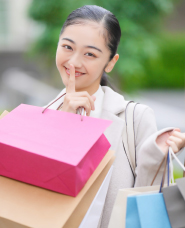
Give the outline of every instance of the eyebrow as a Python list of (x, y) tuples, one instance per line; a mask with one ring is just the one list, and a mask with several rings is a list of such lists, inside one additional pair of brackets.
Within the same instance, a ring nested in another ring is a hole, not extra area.
[[(102, 53), (103, 53), (102, 50), (94, 46), (88, 46), (90, 45), (86, 46), (83, 47), (87, 48), (90, 48), (95, 49)], [(74, 41), (68, 38), (62, 38), (62, 40), (69, 40), (67, 41), (74, 43), (72, 44), (76, 44)]]

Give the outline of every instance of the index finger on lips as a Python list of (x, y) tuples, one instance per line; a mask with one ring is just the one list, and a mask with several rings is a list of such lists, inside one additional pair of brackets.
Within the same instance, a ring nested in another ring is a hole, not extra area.
[(71, 93), (75, 92), (75, 69), (73, 64), (70, 64), (70, 74), (67, 87), (66, 88), (66, 93)]

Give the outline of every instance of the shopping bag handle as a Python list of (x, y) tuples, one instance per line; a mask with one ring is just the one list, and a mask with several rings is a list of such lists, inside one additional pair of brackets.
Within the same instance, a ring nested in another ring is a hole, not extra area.
[[(169, 154), (166, 154), (163, 159), (159, 166), (155, 175), (150, 185), (152, 186), (158, 174), (160, 169), (164, 162), (165, 160), (166, 162), (167, 156)], [(166, 168), (166, 165), (165, 166)]]
[[(65, 92), (64, 94), (59, 97), (56, 99), (50, 104), (46, 107), (44, 109), (42, 112), (43, 114), (45, 110), (54, 103), (66, 94)], [(63, 101), (58, 107), (56, 110), (59, 110), (63, 103)]]
[[(42, 112), (43, 114), (45, 110), (54, 103), (58, 100), (65, 95), (67, 94), (65, 93), (56, 99), (50, 104), (46, 107), (44, 109)], [(79, 109), (81, 117), (81, 122), (83, 119), (83, 111), (85, 111), (83, 107), (79, 107)], [(57, 108), (56, 110), (59, 110), (63, 104), (63, 101)]]
[[(170, 155), (174, 155), (173, 156), (176, 160), (180, 166), (183, 170), (183, 177), (185, 177), (185, 159), (184, 162), (184, 167), (183, 165), (177, 157), (173, 151), (171, 147), (170, 146), (168, 152), (165, 156), (160, 164), (156, 173), (151, 183), (151, 187), (152, 186), (155, 180), (157, 175), (158, 175), (160, 169), (163, 163), (165, 162), (164, 168), (163, 175), (161, 183), (159, 192), (161, 192), (161, 191), (164, 186), (164, 182), (166, 171), (166, 165), (167, 165), (168, 182), (168, 187), (169, 185), (169, 167), (170, 159)], [(172, 174), (173, 176), (173, 173)]]
[(167, 183), (169, 187), (169, 153), (170, 155), (169, 151), (169, 149), (167, 155), (165, 159), (165, 163), (163, 175), (160, 187), (159, 193), (161, 193), (163, 186), (164, 188), (164, 183), (166, 171), (166, 164), (167, 166)]
[(170, 151), (171, 155), (173, 155), (173, 156), (176, 160), (180, 166), (183, 170), (183, 177), (185, 177), (185, 158), (184, 161), (184, 167), (183, 165), (177, 157), (173, 151), (171, 147), (169, 147), (169, 153)]
[(161, 192), (162, 187), (163, 189), (165, 177), (166, 171), (166, 166), (167, 164), (168, 172), (167, 170), (168, 174), (167, 172), (168, 176), (168, 182), (167, 180), (168, 184), (169, 187), (169, 149), (168, 152), (164, 157), (158, 168), (156, 173), (151, 183), (151, 187), (152, 186), (158, 174), (160, 169), (164, 162), (165, 162), (163, 174), (161, 183), (159, 192)]

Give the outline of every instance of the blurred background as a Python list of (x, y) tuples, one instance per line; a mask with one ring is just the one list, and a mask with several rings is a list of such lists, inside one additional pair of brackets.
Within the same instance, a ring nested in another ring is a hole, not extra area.
[[(74, 10), (84, 5), (99, 5), (113, 12), (119, 21), (122, 31), (122, 35), (118, 51), (120, 56), (119, 60), (116, 64), (114, 70), (110, 73), (111, 81), (119, 89), (126, 99), (130, 99), (150, 106), (155, 112), (158, 129), (166, 127), (178, 127), (185, 133), (185, 65), (185, 0), (113, 0), (46, 0), (0, 0), (0, 113), (5, 109), (10, 111), (21, 103), (25, 103), (33, 105), (41, 106), (45, 105), (55, 98), (64, 87), (62, 81), (55, 65), (55, 55), (60, 31), (64, 22), (69, 14)], [(181, 154), (179, 159), (183, 160), (185, 154)]]

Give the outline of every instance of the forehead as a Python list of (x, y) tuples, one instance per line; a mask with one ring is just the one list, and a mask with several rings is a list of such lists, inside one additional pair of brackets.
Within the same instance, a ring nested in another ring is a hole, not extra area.
[(69, 38), (75, 41), (76, 45), (83, 45), (81, 46), (90, 45), (94, 45), (98, 47), (101, 47), (101, 49), (107, 49), (105, 42), (105, 39), (103, 35), (105, 31), (102, 25), (95, 22), (86, 22), (82, 24), (77, 24), (71, 25), (66, 27), (60, 38), (61, 39), (65, 37), (65, 38)]

